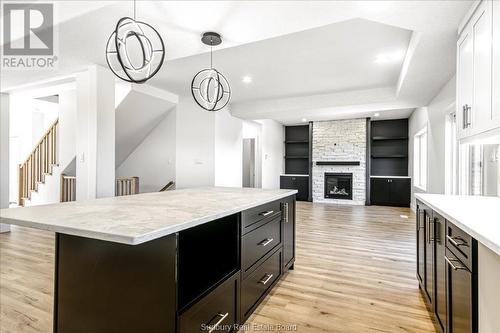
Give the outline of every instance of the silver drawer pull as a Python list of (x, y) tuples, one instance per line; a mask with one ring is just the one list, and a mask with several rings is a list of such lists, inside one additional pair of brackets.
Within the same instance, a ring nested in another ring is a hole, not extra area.
[(207, 327), (209, 327), (208, 333), (212, 333), (228, 316), (229, 314), (228, 312), (224, 314), (218, 313), (217, 315), (214, 319), (218, 317), (220, 317), (220, 319), (213, 325), (207, 325)]
[[(448, 235), (447, 234), (447, 238), (454, 246), (458, 247), (462, 246), (469, 247), (468, 242), (463, 239), (459, 237), (452, 237)], [(462, 243), (458, 243), (457, 241), (458, 240)]]
[(448, 258), (445, 254), (444, 258), (447, 262), (452, 268), (454, 270), (467, 270), (467, 268), (460, 266), (455, 266), (453, 263), (453, 261), (458, 262), (460, 261)]
[(267, 238), (265, 239), (259, 243), (257, 244), (260, 245), (264, 247), (271, 243), (271, 241), (272, 243), (274, 239), (272, 238)]
[(271, 280), (274, 275), (272, 274), (267, 274), (259, 281), (257, 282), (264, 285), (265, 285)]
[(267, 211), (259, 213), (259, 215), (263, 216), (265, 216), (263, 217), (268, 216), (274, 213), (274, 210), (271, 210)]
[(284, 223), (288, 223), (289, 221), (289, 216), (288, 203), (284, 203), (282, 204), (283, 214), (283, 219)]

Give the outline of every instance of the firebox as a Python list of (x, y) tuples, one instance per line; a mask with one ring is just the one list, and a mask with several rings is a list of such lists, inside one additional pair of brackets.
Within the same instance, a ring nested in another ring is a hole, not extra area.
[(352, 191), (352, 173), (324, 173), (324, 197), (330, 199), (339, 199), (352, 200), (353, 196)]

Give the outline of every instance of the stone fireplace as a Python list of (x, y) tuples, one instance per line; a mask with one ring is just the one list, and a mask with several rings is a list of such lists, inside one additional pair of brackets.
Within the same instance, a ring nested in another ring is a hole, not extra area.
[(324, 173), (324, 198), (329, 199), (352, 200), (352, 173)]
[(312, 145), (312, 196), (314, 202), (359, 205), (365, 205), (366, 197), (366, 155), (367, 151), (366, 136), (366, 118), (355, 119), (313, 122)]

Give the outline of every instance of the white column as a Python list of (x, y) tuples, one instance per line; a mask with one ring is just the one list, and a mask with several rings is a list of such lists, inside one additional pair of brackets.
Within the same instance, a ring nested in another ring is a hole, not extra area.
[[(0, 208), (8, 208), (9, 206), (9, 132), (9, 96), (6, 94), (0, 94)], [(0, 232), (6, 232), (10, 231), (10, 225), (6, 224), (0, 224)]]
[(77, 74), (77, 108), (76, 149), (77, 153), (76, 164), (76, 199), (81, 200), (114, 196), (115, 180), (115, 77), (108, 69), (96, 65), (90, 67), (87, 71)]

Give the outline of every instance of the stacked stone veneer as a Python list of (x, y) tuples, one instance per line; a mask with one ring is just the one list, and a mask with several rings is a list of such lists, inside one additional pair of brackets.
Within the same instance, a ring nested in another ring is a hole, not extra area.
[[(367, 133), (366, 126), (366, 119), (357, 119), (313, 122), (313, 126), (312, 161), (313, 159), (312, 182), (313, 201), (318, 202), (344, 204), (364, 205), (366, 197), (366, 137)], [(353, 200), (324, 199), (324, 174), (328, 172), (341, 173), (353, 173)], [(315, 161), (360, 161), (360, 166), (317, 166)]]

